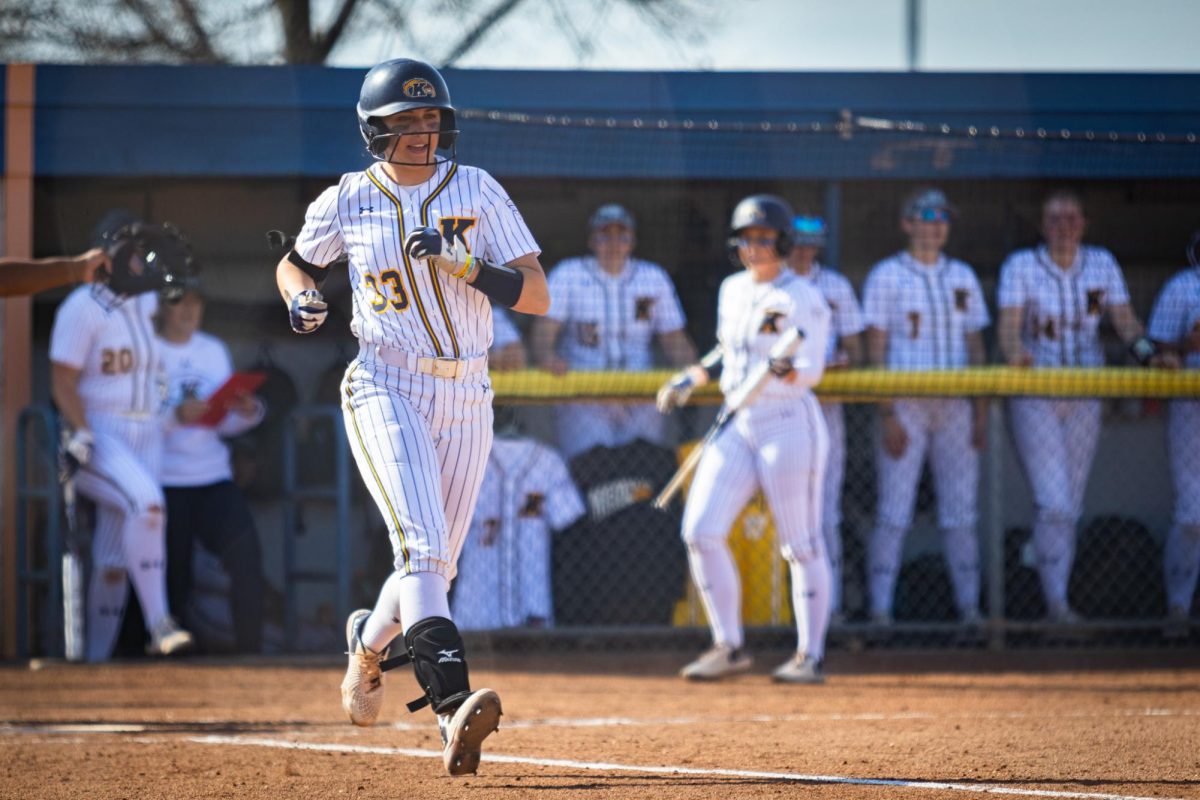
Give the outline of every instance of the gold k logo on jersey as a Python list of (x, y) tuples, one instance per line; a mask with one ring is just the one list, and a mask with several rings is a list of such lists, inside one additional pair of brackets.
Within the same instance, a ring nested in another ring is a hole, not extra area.
[(477, 219), (466, 217), (443, 217), (439, 219), (439, 226), (443, 239), (450, 241), (461, 241), (465, 246), (467, 243), (465, 237), (466, 232), (476, 224)]
[(414, 78), (405, 82), (402, 89), (404, 96), (411, 98), (435, 98), (437, 95), (436, 90), (432, 84), (427, 80), (423, 78)]

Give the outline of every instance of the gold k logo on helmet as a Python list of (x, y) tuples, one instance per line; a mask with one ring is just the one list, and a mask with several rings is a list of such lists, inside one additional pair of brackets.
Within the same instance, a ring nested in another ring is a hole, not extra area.
[(433, 85), (427, 80), (423, 78), (414, 78), (405, 82), (403, 86), (403, 94), (410, 98), (433, 98), (438, 95)]

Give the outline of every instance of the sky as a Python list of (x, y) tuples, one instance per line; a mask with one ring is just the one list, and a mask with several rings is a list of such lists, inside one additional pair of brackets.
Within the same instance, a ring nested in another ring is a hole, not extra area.
[[(705, 33), (701, 42), (669, 42), (657, 36), (618, 0), (561, 0), (571, 13), (567, 21), (552, 19), (545, 0), (528, 0), (521, 9), (503, 22), (456, 66), (481, 68), (683, 70), (908, 70), (906, 0), (741, 0), (735, 3), (715, 2), (708, 18), (681, 22), (677, 29), (686, 36), (690, 28)], [(1200, 71), (1200, 0), (918, 0), (922, 22), (917, 68), (940, 71)], [(417, 22), (408, 40), (384, 26), (350, 52), (337, 52), (334, 64), (357, 67), (402, 54), (438, 61), (448, 40), (445, 20)], [(580, 30), (604, 29), (594, 52), (581, 59), (555, 30), (566, 23)]]

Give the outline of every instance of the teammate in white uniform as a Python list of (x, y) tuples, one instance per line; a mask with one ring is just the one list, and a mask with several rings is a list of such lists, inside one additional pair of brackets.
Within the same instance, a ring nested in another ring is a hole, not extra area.
[[(729, 252), (745, 268), (725, 279), (719, 289), (717, 337), (724, 361), (719, 384), (726, 397), (741, 385), (752, 368), (766, 359), (781, 334), (794, 327), (803, 331), (803, 343), (792, 362), (777, 366), (783, 377), (770, 381), (752, 405), (742, 409), (706, 448), (698, 464), (684, 510), (683, 530), (691, 571), (712, 630), (713, 647), (682, 669), (682, 677), (694, 680), (714, 679), (749, 669), (752, 660), (744, 648), (739, 577), (727, 540), (732, 524), (755, 492), (762, 488), (772, 512), (782, 554), (789, 566), (797, 634), (797, 653), (774, 672), (776, 680), (801, 683), (819, 683), (829, 617), (830, 569), (821, 529), (821, 495), (829, 442), (820, 406), (811, 389), (822, 377), (830, 332), (830, 310), (816, 287), (786, 268), (786, 257), (791, 248), (794, 213), (782, 198), (756, 194), (741, 201), (731, 215)], [(707, 368), (696, 364), (677, 376), (660, 392), (660, 408), (678, 406), (694, 386), (708, 382)]]
[[(65, 444), (67, 457), (79, 467), (74, 479), (77, 490), (97, 503), (96, 526), (92, 540), (92, 567), (86, 602), (85, 656), (88, 661), (104, 661), (111, 656), (124, 611), (130, 581), (134, 586), (151, 639), (148, 653), (169, 655), (191, 647), (192, 635), (179, 627), (170, 615), (165, 582), (165, 502), (159, 485), (165, 388), (159, 349), (152, 321), (157, 309), (163, 267), (170, 263), (181, 265), (190, 257), (179, 242), (156, 242), (151, 249), (126, 237), (127, 247), (137, 251), (126, 260), (115, 260), (108, 282), (77, 287), (63, 302), (55, 316), (50, 345), (52, 396), (71, 434)], [(123, 224), (115, 226), (126, 233), (132, 230)]]
[[(1165, 576), (1169, 619), (1174, 623), (1183, 623), (1188, 619), (1200, 569), (1200, 399), (1171, 400), (1168, 421), (1168, 442), (1175, 493), (1174, 520), (1164, 548)], [(1200, 240), (1200, 231), (1193, 238), (1188, 249), (1190, 268), (1174, 277), (1161, 291), (1150, 318), (1148, 336), (1166, 350), (1173, 350), (1186, 369), (1200, 369), (1200, 261), (1197, 257)]]
[[(1081, 244), (1085, 226), (1082, 202), (1072, 191), (1051, 193), (1041, 207), (1044, 245), (1011, 253), (1001, 267), (998, 291), (999, 345), (1008, 365), (1027, 367), (1100, 367), (1106, 362), (1099, 334), (1100, 317), (1107, 314), (1123, 341), (1149, 344), (1129, 304), (1129, 296), (1121, 270), (1111, 253), (1103, 248)], [(1035, 501), (1033, 540), (1048, 617), (1055, 622), (1072, 622), (1079, 619), (1068, 603), (1068, 587), (1074, 554), (1076, 530), (1101, 424), (1101, 402), (1096, 399), (1014, 398), (1008, 403), (1014, 437)]]
[(462, 630), (490, 629), (521, 626), (546, 627), (553, 625), (553, 604), (551, 588), (551, 536), (574, 523), (587, 509), (560, 455), (553, 449), (531, 438), (499, 436), (494, 441), (471, 528), (463, 550), (452, 605), (455, 621)]
[[(944, 537), (944, 551), (960, 618), (967, 623), (979, 622), (980, 568), (976, 531), (979, 453), (986, 443), (986, 401), (960, 398), (899, 399), (879, 404), (880, 421), (876, 452), (878, 480), (877, 522), (868, 545), (868, 578), (872, 621), (884, 624), (891, 623), (896, 583), (901, 565), (903, 540), (912, 523), (917, 488), (925, 458), (930, 460), (938, 506), (938, 521)], [(952, 210), (941, 190), (923, 189), (907, 198), (900, 224), (910, 240), (907, 249), (876, 264), (868, 274), (863, 293), (868, 359), (874, 365), (893, 370), (944, 370), (985, 363), (982, 330), (991, 322), (980, 285), (970, 266), (941, 252), (949, 233)]]
[[(635, 242), (635, 220), (620, 204), (602, 205), (589, 219), (589, 245), (593, 255), (566, 259), (550, 271), (548, 280), (552, 301), (549, 314), (535, 321), (531, 335), (535, 364), (558, 375), (570, 370), (611, 370), (644, 371), (653, 368), (653, 342), (657, 338), (671, 366), (681, 367), (695, 360), (696, 352), (684, 328), (686, 321), (675, 289), (666, 271), (657, 264), (631, 257)], [(651, 403), (571, 403), (559, 407), (557, 415), (560, 450), (569, 459), (595, 446), (618, 447), (639, 438), (661, 444), (663, 439), (663, 420)]]
[(519, 331), (503, 308), (493, 308), (493, 340), (489, 353), (489, 368), (493, 370), (519, 370), (527, 367), (527, 355)]
[(228, 412), (215, 426), (196, 424), (209, 410), (208, 398), (233, 375), (232, 359), (224, 342), (200, 330), (205, 301), (194, 283), (178, 302), (160, 307), (158, 323), (161, 354), (168, 385), (168, 405), (177, 409), (166, 429), (160, 478), (167, 504), (167, 570), (169, 603), (196, 632), (187, 611), (192, 602), (194, 545), (197, 541), (215, 555), (228, 578), (236, 651), (246, 653), (261, 653), (263, 634), (263, 581), (261, 549), (257, 529), (246, 498), (233, 481), (229, 448), (222, 439), (236, 436), (260, 424), (266, 408), (252, 393), (235, 398)]
[(277, 281), (297, 332), (308, 333), (323, 322), (328, 311), (318, 288), (326, 266), (345, 253), (353, 292), (353, 331), (360, 343), (359, 355), (349, 366), (342, 385), (345, 426), (358, 467), (389, 529), (396, 569), (386, 582), (374, 610), (356, 610), (346, 623), (350, 660), (342, 689), (343, 707), (354, 724), (371, 725), (377, 718), (382, 700), (381, 660), (400, 633), (425, 696), (412, 710), (429, 703), (436, 712), (445, 743), (444, 766), (454, 776), (477, 769), (483, 739), (499, 726), (500, 697), (492, 689), (470, 690), (462, 639), (450, 616), (447, 593), (473, 512), (492, 441), (492, 395), (485, 356), (492, 341), (491, 301), (524, 313), (543, 314), (550, 303), (536, 243), (506, 191), (484, 170), (454, 163), (455, 114), (443, 76), (423, 62), (397, 58), (374, 67), (365, 78), (356, 112), (369, 153), (380, 162), (360, 172), (346, 174), (312, 203), (292, 251), (277, 264)]
[[(794, 272), (811, 280), (822, 294), (831, 310), (831, 329), (826, 356), (826, 369), (854, 367), (861, 365), (863, 358), (862, 332), (865, 328), (859, 303), (852, 285), (844, 275), (818, 262), (816, 256), (826, 243), (826, 227), (823, 219), (810, 215), (798, 215), (793, 224), (794, 245), (787, 262)], [(843, 404), (837, 401), (821, 400), (821, 407), (829, 434), (829, 451), (823, 487), (822, 510), (822, 526), (832, 573), (830, 604), (832, 620), (841, 618), (843, 548), (841, 534), (841, 497), (845, 472), (846, 450), (846, 436)]]

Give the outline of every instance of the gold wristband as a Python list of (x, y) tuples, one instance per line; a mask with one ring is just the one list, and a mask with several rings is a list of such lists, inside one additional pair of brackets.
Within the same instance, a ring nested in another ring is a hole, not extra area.
[(465, 279), (472, 270), (474, 263), (474, 258), (468, 253), (467, 258), (459, 272), (451, 273), (451, 277), (458, 279)]

